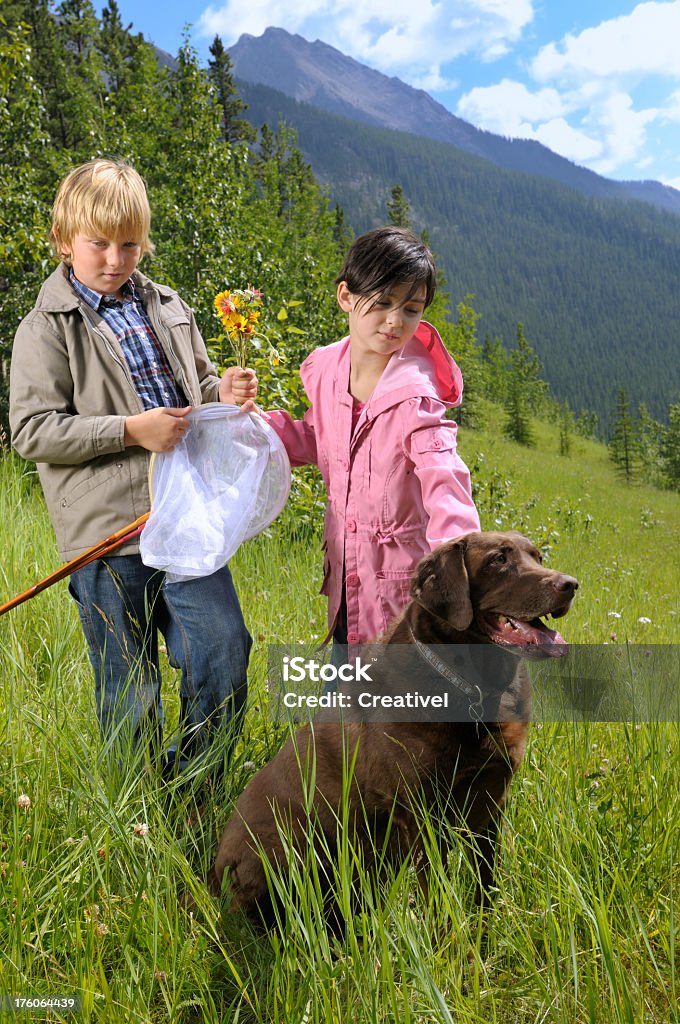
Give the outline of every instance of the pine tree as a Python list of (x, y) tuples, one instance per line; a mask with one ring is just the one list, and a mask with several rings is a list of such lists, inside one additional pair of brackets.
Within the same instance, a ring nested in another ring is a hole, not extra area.
[(63, 0), (57, 9), (55, 20), (61, 70), (54, 68), (56, 89), (52, 108), (59, 127), (63, 147), (73, 150), (71, 163), (91, 158), (101, 152), (103, 139), (103, 118), (105, 86), (101, 74), (103, 69), (100, 51), (100, 28), (91, 0)]
[(186, 299), (202, 311), (211, 310), (213, 294), (222, 289), (231, 258), (231, 240), (238, 232), (241, 191), (236, 182), (232, 151), (222, 142), (220, 126), (221, 109), (212, 102), (212, 88), (189, 40), (185, 40), (178, 52), (176, 68), (167, 73), (167, 115), (156, 122), (154, 147), (159, 156), (157, 166), (147, 168), (154, 216), (154, 237), (158, 250), (155, 263)]
[[(282, 123), (275, 134), (269, 130), (262, 132), (259, 158), (256, 163), (257, 188), (260, 201), (255, 209), (261, 211), (262, 219), (253, 229), (269, 240), (260, 265), (260, 272), (273, 287), (285, 289), (285, 295), (302, 303), (297, 312), (296, 323), (301, 329), (318, 330), (322, 324), (324, 333), (337, 336), (342, 328), (342, 321), (335, 300), (334, 278), (342, 262), (350, 239), (343, 223), (342, 211), (330, 210), (327, 196), (319, 187), (310, 168), (299, 150), (297, 132)], [(276, 223), (272, 223), (272, 209), (277, 211)], [(296, 350), (294, 342), (289, 352), (291, 359)]]
[(637, 475), (639, 467), (639, 449), (635, 422), (630, 410), (630, 402), (626, 389), (622, 386), (618, 388), (612, 419), (612, 434), (609, 443), (609, 454), (620, 476), (628, 483), (632, 483)]
[(253, 142), (257, 131), (240, 115), (248, 108), (240, 96), (235, 85), (231, 58), (224, 46), (220, 36), (216, 35), (209, 49), (212, 58), (208, 62), (208, 77), (215, 90), (216, 98), (222, 110), (221, 129), (223, 138), (230, 144), (244, 141)]
[(390, 224), (408, 229), (412, 226), (411, 209), (409, 202), (405, 195), (403, 188), (400, 184), (396, 184), (392, 187), (390, 199), (387, 203), (387, 210)]
[[(131, 163), (152, 187), (159, 179), (163, 180), (174, 158), (173, 144), (168, 142), (167, 128), (173, 121), (175, 113), (170, 91), (167, 69), (159, 66), (153, 46), (145, 41), (141, 34), (124, 36), (118, 34), (119, 27), (112, 18), (106, 31), (102, 29), (101, 50), (104, 77), (110, 84), (104, 103), (102, 153), (107, 156), (112, 154)], [(154, 210), (154, 223), (158, 220)]]
[(591, 439), (595, 439), (598, 435), (599, 423), (599, 418), (596, 412), (589, 410), (582, 410), (576, 418), (574, 425), (575, 432), (580, 436)]
[(638, 405), (637, 440), (641, 470), (645, 480), (655, 486), (662, 486), (664, 474), (661, 451), (664, 433), (664, 426), (652, 417), (645, 402)]
[(460, 409), (456, 411), (456, 419), (461, 424), (474, 427), (478, 423), (479, 413), (479, 402), (483, 387), (482, 381), (483, 375), (482, 359), (477, 337), (477, 323), (481, 315), (471, 305), (472, 295), (468, 295), (456, 305), (457, 318), (453, 328), (453, 335), (450, 348), (462, 372), (464, 384), (463, 401)]
[(108, 0), (107, 5), (102, 9), (101, 18), (100, 45), (109, 92), (118, 92), (133, 78), (136, 45), (140, 40), (131, 35), (131, 23), (124, 27), (116, 0)]
[(482, 368), (481, 385), (482, 395), (494, 401), (504, 402), (504, 384), (509, 368), (509, 355), (501, 338), (497, 336), (493, 337), (487, 335), (484, 340), (481, 351)]
[(661, 444), (661, 457), (666, 482), (672, 489), (680, 491), (680, 401), (670, 405), (668, 412), (668, 425), (665, 430)]
[(558, 420), (559, 430), (559, 451), (562, 456), (570, 456), (572, 447), (572, 436), (574, 429), (574, 415), (567, 402), (563, 402), (559, 406)]
[(353, 237), (351, 230), (346, 224), (344, 210), (338, 203), (334, 208), (334, 216), (335, 218), (333, 230), (333, 236), (339, 250), (342, 254), (348, 249), (351, 244)]
[(506, 436), (521, 444), (533, 446), (535, 441), (531, 425), (531, 414), (539, 411), (547, 391), (547, 383), (540, 378), (542, 367), (540, 360), (526, 340), (523, 325), (518, 322), (517, 329), (517, 347), (509, 353), (509, 370), (506, 377), (507, 391), (505, 402), (508, 418), (504, 430)]

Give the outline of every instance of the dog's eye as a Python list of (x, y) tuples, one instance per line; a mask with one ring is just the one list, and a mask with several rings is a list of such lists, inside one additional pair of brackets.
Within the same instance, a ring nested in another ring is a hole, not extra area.
[(495, 555), (492, 561), (492, 564), (506, 564), (507, 560), (506, 554), (502, 552), (496, 555)]

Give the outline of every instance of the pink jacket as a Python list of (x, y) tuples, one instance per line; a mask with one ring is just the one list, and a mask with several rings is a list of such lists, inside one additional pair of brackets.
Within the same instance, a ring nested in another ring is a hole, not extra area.
[(322, 591), (328, 597), (328, 628), (333, 631), (341, 604), (344, 569), (349, 644), (370, 642), (384, 630), (409, 600), (409, 584), (416, 562), (443, 541), (480, 528), (478, 515), (472, 500), (469, 471), (456, 452), (456, 423), (445, 418), (446, 409), (461, 402), (463, 377), (434, 327), (423, 321), (412, 339), (391, 358), (352, 433), (352, 397), (349, 392), (350, 349), (348, 339), (314, 350), (301, 365), (300, 373), (311, 407), (300, 422), (283, 411), (268, 412), (265, 416), (284, 442), (292, 465), (317, 464), (323, 476), (328, 496), (324, 533), (325, 569)]

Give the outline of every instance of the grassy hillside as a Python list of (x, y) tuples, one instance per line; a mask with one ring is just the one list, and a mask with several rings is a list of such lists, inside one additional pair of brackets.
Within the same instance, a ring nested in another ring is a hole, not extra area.
[(400, 183), (411, 205), (415, 229), (426, 230), (455, 302), (472, 293), (480, 315), (479, 336), (500, 335), (511, 346), (518, 321), (524, 323), (528, 341), (544, 362), (546, 376), (558, 398), (568, 400), (574, 409), (594, 409), (606, 425), (618, 385), (625, 385), (635, 405), (644, 400), (656, 418), (663, 418), (680, 391), (680, 364), (676, 357), (680, 302), (676, 279), (680, 253), (680, 219), (641, 203), (585, 197), (564, 185), (532, 174), (506, 170), (445, 143), (361, 123), (295, 101), (268, 87), (242, 83), (239, 87), (248, 105), (247, 115), (254, 125), (277, 124), (280, 118), (298, 130), (301, 149), (320, 180), (327, 185), (332, 201), (343, 205), (347, 222), (358, 232), (385, 222), (391, 186)]
[[(292, 877), (301, 917), (290, 915), (286, 939), (259, 937), (237, 922), (225, 919), (200, 883), (233, 800), (256, 767), (272, 756), (283, 734), (267, 717), (266, 644), (318, 639), (325, 633), (325, 607), (318, 593), (321, 564), (317, 538), (294, 542), (277, 525), (241, 549), (231, 563), (255, 643), (250, 682), (251, 701), (243, 737), (221, 785), (192, 797), (162, 790), (158, 779), (137, 761), (110, 771), (94, 720), (92, 680), (75, 609), (62, 583), (0, 619), (0, 993), (47, 996), (80, 994), (83, 1021), (120, 1022), (371, 1022), (550, 1024), (676, 1024), (680, 987), (677, 964), (680, 815), (677, 798), (680, 751), (678, 723), (538, 723), (533, 727), (527, 759), (515, 784), (504, 828), (497, 897), (485, 940), (471, 903), (463, 840), (452, 835), (453, 854), (446, 869), (431, 850), (434, 882), (426, 906), (409, 871), (388, 882), (381, 896), (362, 890), (362, 907), (346, 940), (333, 950), (319, 922), (312, 884), (305, 875)], [(619, 484), (601, 446), (578, 440), (571, 458), (559, 457), (556, 429), (538, 424), (539, 448), (526, 451), (499, 438), (494, 407), (487, 407), (484, 430), (461, 432), (461, 448), (474, 473), (485, 528), (520, 527), (540, 542), (550, 563), (578, 576), (581, 585), (573, 610), (560, 628), (570, 642), (598, 644), (612, 637), (650, 646), (680, 641), (680, 503), (678, 496)], [(7, 455), (0, 460), (0, 592), (8, 597), (57, 566), (57, 555), (39, 491), (26, 467)], [(177, 712), (177, 675), (166, 665), (165, 698), (170, 724)], [(180, 907), (188, 888), (199, 904), (191, 915)], [(20, 793), (31, 798), (27, 809), (17, 804)], [(341, 857), (339, 881), (349, 867)]]
[(549, 563), (580, 578), (581, 587), (568, 623), (568, 636), (575, 643), (603, 643), (615, 632), (620, 643), (680, 643), (680, 595), (677, 584), (680, 574), (680, 497), (677, 492), (664, 492), (643, 486), (628, 486), (617, 477), (606, 448), (597, 442), (575, 437), (570, 457), (559, 455), (558, 426), (536, 422), (536, 448), (523, 448), (503, 438), (499, 427), (503, 416), (497, 406), (489, 405), (486, 413), (487, 429), (460, 431), (461, 450), (472, 471), (484, 529), (522, 529), (542, 547)]

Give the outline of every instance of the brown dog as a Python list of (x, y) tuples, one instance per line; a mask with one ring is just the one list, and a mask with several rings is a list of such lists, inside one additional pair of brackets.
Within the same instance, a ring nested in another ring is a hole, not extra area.
[(376, 849), (397, 865), (410, 853), (418, 866), (420, 883), (426, 891), (423, 850), (419, 825), (423, 809), (469, 831), (479, 871), (479, 897), (482, 901), (492, 881), (498, 819), (512, 775), (524, 756), (530, 710), (530, 682), (522, 658), (558, 656), (567, 651), (563, 638), (540, 622), (543, 615), (562, 616), (568, 611), (578, 585), (577, 579), (543, 567), (539, 552), (529, 540), (517, 533), (474, 533), (444, 544), (417, 565), (411, 588), (413, 599), (382, 640), (371, 673), (371, 694), (388, 695), (388, 705), (401, 706), (396, 697), (428, 681), (440, 695), (449, 692), (456, 710), (444, 721), (411, 711), (378, 715), (346, 710), (342, 722), (325, 710), (285, 742), (278, 754), (247, 784), (222, 835), (208, 883), (212, 892), (219, 895), (226, 870), (232, 895), (230, 910), (242, 909), (253, 919), (273, 924), (273, 909), (261, 856), (285, 873), (287, 855), (281, 833), (282, 826), (299, 850), (309, 841), (310, 809), (327, 851), (334, 852), (348, 761), (352, 766), (348, 796), (350, 826), (365, 855), (365, 863), (377, 865)]

